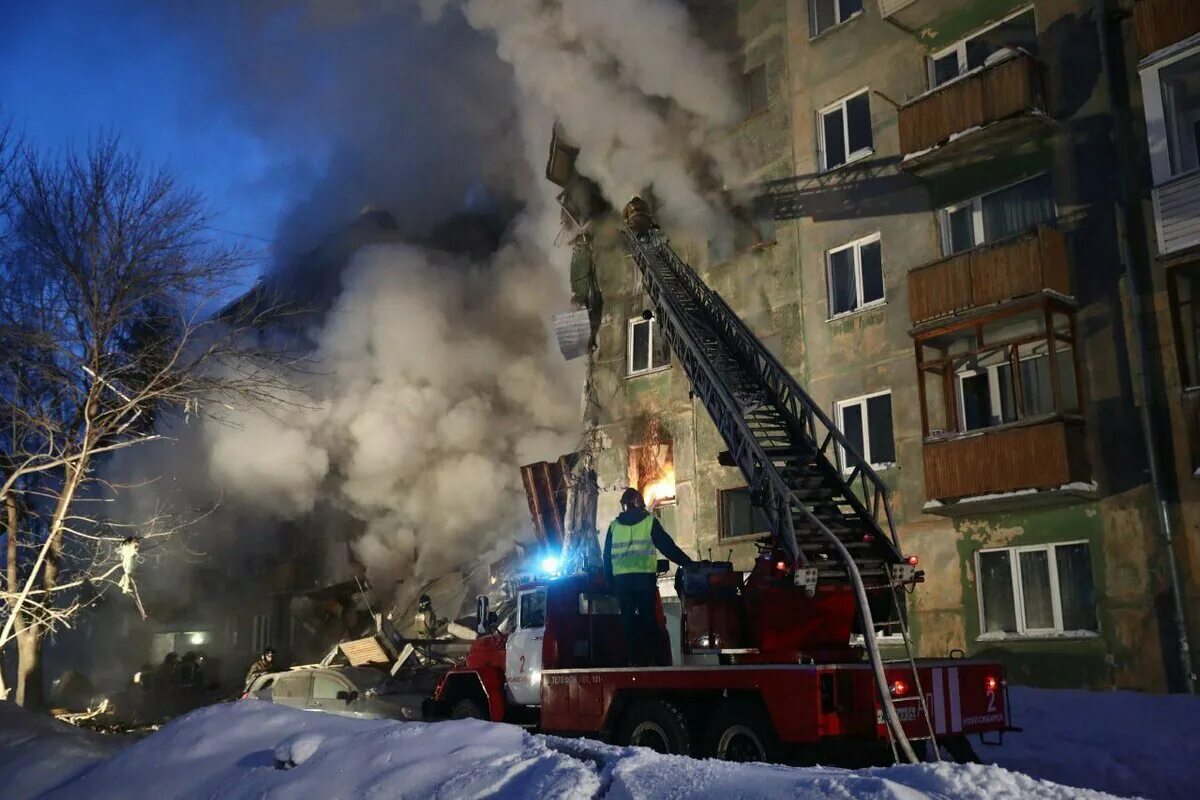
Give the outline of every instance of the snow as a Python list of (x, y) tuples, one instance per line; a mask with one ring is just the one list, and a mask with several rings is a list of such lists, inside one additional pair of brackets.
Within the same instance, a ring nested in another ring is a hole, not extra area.
[(137, 742), (94, 736), (0, 702), (0, 764), (5, 798), (353, 798), (514, 798), (535, 797), (598, 800), (645, 798), (843, 798), (847, 800), (918, 800), (922, 798), (965, 798), (969, 800), (1100, 798), (1135, 795), (1164, 800), (1194, 796), (1200, 777), (1200, 698), (1035, 689), (1013, 687), (1014, 722), (1026, 732), (1006, 735), (1003, 747), (976, 747), (982, 759), (998, 765), (923, 764), (851, 771), (821, 767), (803, 769), (666, 756), (583, 740), (533, 735), (518, 727), (466, 720), (433, 724), (359, 719), (307, 712), (256, 701), (218, 704), (192, 712)]
[(1013, 724), (1026, 732), (1005, 735), (1003, 747), (977, 748), (981, 759), (1052, 781), (1083, 787), (1100, 788), (1119, 795), (1139, 795), (1160, 800), (1195, 799), (1200, 776), (1200, 697), (1180, 695), (1154, 695), (1125, 691), (1099, 692), (1012, 687)]

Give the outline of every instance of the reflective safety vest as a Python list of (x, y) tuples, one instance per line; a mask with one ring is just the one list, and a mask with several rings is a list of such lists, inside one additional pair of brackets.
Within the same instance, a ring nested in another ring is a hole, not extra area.
[(656, 518), (652, 515), (647, 515), (644, 519), (633, 525), (626, 525), (615, 521), (610, 525), (611, 543), (610, 554), (613, 574), (647, 573), (654, 574), (657, 568), (656, 548), (653, 543), (651, 533)]

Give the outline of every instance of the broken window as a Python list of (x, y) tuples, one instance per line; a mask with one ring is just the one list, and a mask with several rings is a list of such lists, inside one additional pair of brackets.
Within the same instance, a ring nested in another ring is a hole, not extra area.
[(636, 488), (642, 495), (647, 508), (652, 509), (659, 505), (674, 503), (676, 498), (675, 470), (672, 443), (661, 441), (628, 447), (628, 471), (629, 485)]
[(884, 298), (884, 287), (881, 258), (880, 234), (875, 234), (829, 251), (827, 257), (829, 300), (829, 314), (833, 317), (882, 302)]
[(629, 320), (628, 329), (628, 376), (634, 376), (670, 366), (670, 356), (669, 347), (661, 334), (656, 319), (652, 318), (648, 320), (640, 317)]
[(742, 75), (742, 84), (744, 108), (744, 116), (749, 117), (766, 110), (768, 106), (768, 96), (766, 72), (765, 66), (759, 64)]
[(1039, 225), (1053, 221), (1057, 214), (1049, 173), (1045, 173), (1010, 186), (972, 198), (942, 209), (939, 214), (943, 253), (948, 256), (1025, 232)]
[(929, 78), (931, 88), (944, 84), (971, 70), (984, 66), (997, 60), (1016, 50), (1020, 50), (1037, 55), (1037, 34), (1033, 8), (1028, 8), (955, 43), (929, 57)]
[[(883, 468), (893, 465), (895, 461), (895, 450), (893, 430), (891, 394), (890, 390), (839, 402), (835, 405), (837, 423), (853, 450), (874, 468)], [(844, 471), (849, 472), (854, 469), (854, 459), (848, 458), (843, 449), (839, 448)]]
[(1087, 541), (985, 550), (976, 553), (981, 634), (1029, 634), (1092, 631), (1098, 630), (1090, 550)]
[(873, 143), (868, 90), (864, 89), (856, 94), (838, 101), (820, 111), (818, 128), (821, 168), (828, 170), (869, 155), (873, 150)]
[(719, 539), (734, 539), (750, 536), (760, 537), (770, 534), (770, 526), (766, 515), (761, 508), (753, 505), (750, 500), (750, 493), (747, 487), (721, 491), (718, 495), (718, 507), (720, 516)]
[(810, 35), (814, 37), (837, 25), (842, 23), (861, 13), (863, 9), (862, 0), (809, 0), (810, 22)]

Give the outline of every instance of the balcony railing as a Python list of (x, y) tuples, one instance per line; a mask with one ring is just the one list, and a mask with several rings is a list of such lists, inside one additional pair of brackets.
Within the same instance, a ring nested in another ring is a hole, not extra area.
[(947, 143), (953, 136), (1024, 115), (1035, 115), (1046, 110), (1041, 65), (1036, 59), (1024, 53), (1014, 53), (1009, 57), (974, 71), (929, 92), (901, 107), (899, 114), (899, 132), (901, 153), (907, 161), (928, 150)]
[(1200, 244), (1200, 172), (1192, 172), (1155, 187), (1153, 191), (1153, 202), (1159, 255), (1171, 254)]
[(1143, 58), (1161, 49), (1200, 33), (1200, 4), (1193, 0), (1137, 0), (1134, 6), (1134, 26), (1139, 55)]
[(1040, 226), (1034, 231), (952, 256), (914, 269), (908, 275), (910, 315), (914, 325), (1006, 300), (1050, 290), (1065, 295), (1071, 295), (1065, 236), (1056, 229)]
[(1047, 421), (1020, 424), (976, 431), (940, 440), (927, 440), (923, 449), (926, 493), (930, 500), (944, 501), (1032, 489), (1055, 489), (1089, 480), (1083, 425), (1078, 420), (1053, 418)]

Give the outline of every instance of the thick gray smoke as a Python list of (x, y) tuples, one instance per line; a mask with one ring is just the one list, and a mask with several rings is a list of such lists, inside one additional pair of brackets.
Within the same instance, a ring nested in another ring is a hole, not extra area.
[[(732, 170), (710, 135), (736, 115), (721, 58), (707, 51), (693, 33), (687, 13), (673, 0), (419, 0), (427, 24), (418, 24), (416, 3), (262, 2), (231, 6), (203, 20), (227, 52), (248, 119), (268, 136), (329, 138), (328, 166), (282, 229), (285, 255), (312, 243), (296, 231), (323, 231), (368, 203), (395, 211), (403, 232), (417, 237), (456, 208), (472, 185), (515, 200), (523, 209), (500, 250), (482, 265), (403, 243), (362, 249), (342, 274), (341, 294), (314, 331), (316, 373), (295, 387), (300, 403), (271, 415), (231, 412), (226, 425), (204, 423), (205, 483), (233, 505), (281, 520), (298, 520), (326, 505), (336, 507), (362, 523), (351, 550), (379, 587), (402, 578), (427, 579), (471, 561), (529, 531), (518, 466), (571, 451), (579, 440), (579, 369), (560, 360), (545, 325), (552, 313), (567, 308), (566, 249), (553, 246), (559, 227), (553, 187), (541, 178), (554, 122), (582, 149), (578, 166), (616, 204), (651, 185), (670, 219), (701, 227), (715, 216), (692, 167), (702, 155), (712, 171), (729, 177)], [(310, 61), (305, 43), (321, 50)]]

